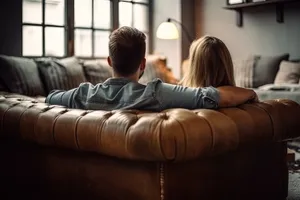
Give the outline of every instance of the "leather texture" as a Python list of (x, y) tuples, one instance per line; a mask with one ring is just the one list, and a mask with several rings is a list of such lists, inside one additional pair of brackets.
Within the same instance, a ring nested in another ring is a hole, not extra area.
[(296, 130), (300, 130), (300, 124), (298, 120), (300, 116), (300, 105), (288, 100), (276, 100), (253, 104), (246, 104), (236, 108), (229, 108), (216, 110), (198, 109), (200, 110), (171, 109), (158, 113), (144, 112), (132, 110), (100, 111), (93, 111), (74, 109), (51, 105), (13, 98), (2, 97), (0, 105), (1, 131), (1, 137), (18, 137), (41, 144), (101, 153), (105, 155), (128, 159), (154, 161), (180, 161), (194, 159), (208, 155), (214, 155), (234, 150), (241, 146), (257, 142), (280, 141), (298, 136)]
[(238, 107), (215, 110), (198, 109), (200, 110), (172, 109), (157, 113), (132, 110), (100, 111), (92, 111), (73, 109), (57, 106), (52, 106), (29, 99), (6, 95), (0, 97), (0, 154), (5, 164), (0, 167), (1, 182), (5, 184), (7, 191), (12, 189), (22, 191), (25, 196), (34, 199), (63, 199), (67, 198), (78, 199), (143, 199), (148, 200), (209, 199), (266, 199), (268, 193), (274, 199), (284, 199), (287, 195), (287, 185), (286, 146), (284, 141), (300, 136), (300, 106), (295, 102), (288, 100), (274, 100), (251, 104), (242, 105)]

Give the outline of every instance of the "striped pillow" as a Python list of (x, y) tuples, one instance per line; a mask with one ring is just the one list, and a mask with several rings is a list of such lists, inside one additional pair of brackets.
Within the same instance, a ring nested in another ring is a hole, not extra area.
[(40, 78), (38, 68), (35, 62), (31, 59), (1, 55), (0, 56), (0, 81), (4, 89), (9, 92), (21, 94), (30, 96), (45, 95), (45, 93), (42, 82)]
[(241, 87), (248, 88), (252, 88), (253, 86), (253, 71), (256, 59), (256, 56), (250, 56), (250, 57), (244, 60), (242, 60), (234, 62), (234, 75), (236, 86)]
[(54, 90), (58, 89), (63, 90), (67, 90), (75, 88), (79, 86), (79, 84), (86, 81), (82, 67), (78, 59), (74, 57), (69, 57), (71, 58), (67, 58), (59, 60), (54, 58), (42, 58), (36, 59), (41, 76), (45, 86), (45, 91), (48, 93)]
[(279, 68), (281, 61), (286, 60), (288, 59), (289, 55), (290, 54), (281, 54), (283, 55), (273, 56), (269, 56), (253, 55), (244, 60), (237, 62), (235, 62), (234, 67), (234, 73), (236, 85), (240, 87), (253, 88), (257, 88), (263, 85), (274, 83), (275, 78)]

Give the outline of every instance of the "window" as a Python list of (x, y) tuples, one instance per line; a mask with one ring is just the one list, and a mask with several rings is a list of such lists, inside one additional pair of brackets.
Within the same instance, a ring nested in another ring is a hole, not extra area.
[(147, 38), (146, 43), (147, 48), (149, 45), (149, 4), (148, 0), (132, 0), (134, 1), (126, 0), (120, 0), (119, 3), (119, 25), (122, 26), (129, 26), (134, 27), (144, 32)]
[(22, 47), (23, 56), (37, 57), (42, 56), (51, 56), (55, 57), (76, 56), (86, 58), (102, 58), (108, 56), (108, 37), (112, 30), (125, 25), (135, 27), (144, 32), (147, 36), (147, 48), (150, 40), (150, 23), (149, 14), (150, 4), (148, 0), (136, 0), (132, 1), (126, 0), (23, 0), (23, 49)]
[(75, 0), (75, 55), (85, 57), (104, 57), (108, 55), (108, 39), (109, 35), (112, 30), (112, 19), (111, 15), (112, 5), (110, 0)]
[(51, 56), (62, 57), (66, 55), (65, 26), (65, 0), (23, 0), (23, 38), (22, 51), (24, 56)]

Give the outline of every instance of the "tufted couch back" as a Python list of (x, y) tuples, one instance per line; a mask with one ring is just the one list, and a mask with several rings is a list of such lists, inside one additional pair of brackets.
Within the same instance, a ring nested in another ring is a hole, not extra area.
[(202, 109), (196, 110), (172, 109), (159, 113), (132, 110), (124, 111), (87, 111), (47, 105), (30, 98), (19, 98), (9, 95), (2, 95), (0, 99), (0, 155), (4, 164), (0, 169), (1, 180), (5, 185), (3, 195), (15, 196), (14, 191), (20, 191), (24, 196), (34, 199), (139, 199), (147, 200), (208, 199), (284, 199), (287, 194), (286, 140), (300, 136), (300, 105), (288, 100), (275, 100), (252, 104), (247, 104), (234, 108), (211, 110)]

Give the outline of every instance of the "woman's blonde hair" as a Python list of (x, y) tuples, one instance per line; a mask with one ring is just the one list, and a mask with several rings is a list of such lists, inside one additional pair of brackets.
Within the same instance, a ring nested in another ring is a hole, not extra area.
[(209, 36), (204, 36), (193, 42), (190, 47), (189, 58), (189, 65), (180, 84), (184, 86), (193, 87), (205, 87), (212, 86), (217, 87), (225, 85), (235, 86), (233, 67), (232, 59), (229, 51), (225, 44), (219, 39), (215, 37)]

